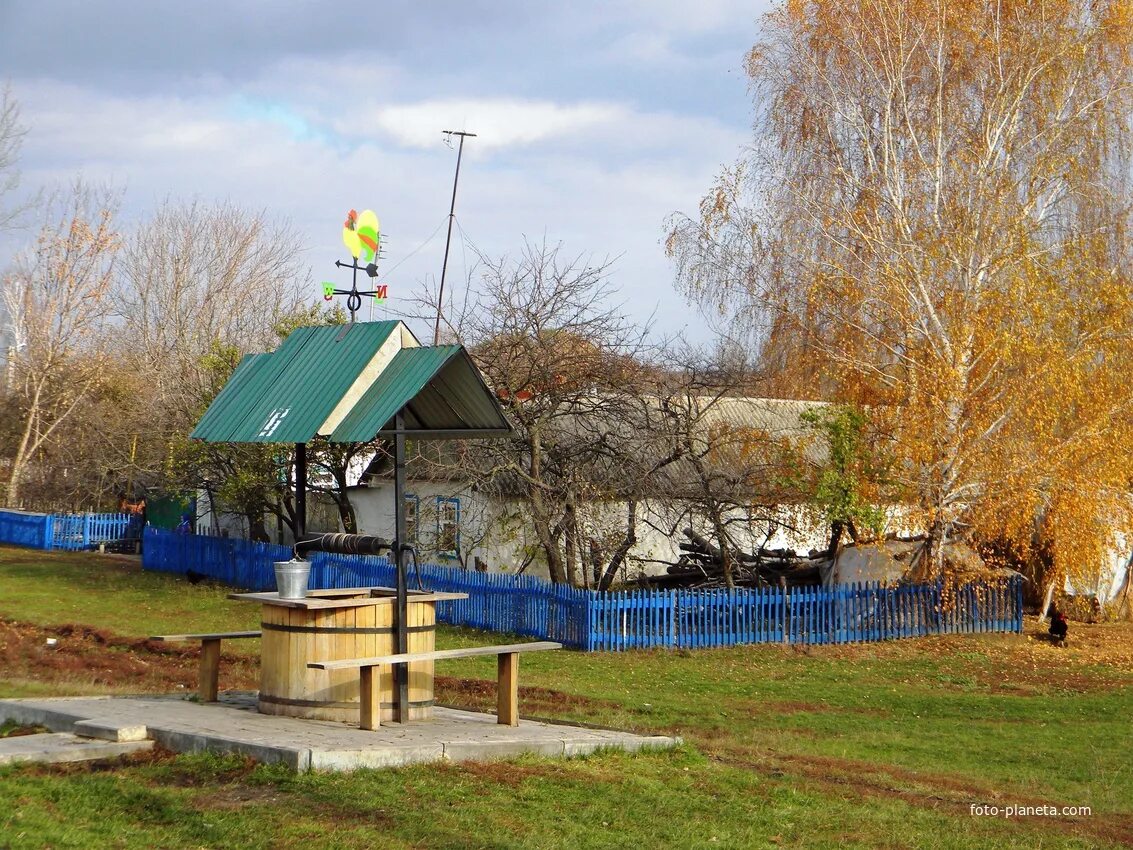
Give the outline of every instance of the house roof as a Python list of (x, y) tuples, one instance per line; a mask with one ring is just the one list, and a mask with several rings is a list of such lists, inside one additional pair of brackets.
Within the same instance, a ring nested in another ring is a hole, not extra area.
[(189, 436), (206, 442), (265, 443), (304, 443), (321, 434), (336, 442), (362, 442), (389, 431), (397, 411), (406, 410), (406, 429), (418, 438), (433, 436), (487, 436), (509, 432), (509, 424), (461, 346), (422, 348), (407, 327), (398, 320), (333, 326), (301, 327), (292, 332), (275, 353), (246, 356)]
[[(790, 449), (794, 457), (812, 464), (824, 463), (828, 450), (825, 440), (801, 416), (804, 411), (824, 406), (823, 402), (705, 395), (662, 400), (656, 397), (637, 398), (637, 403), (581, 413), (569, 412), (554, 419), (554, 438), (596, 443), (596, 450), (589, 455), (580, 451), (576, 468), (615, 491), (624, 488), (630, 491), (645, 481), (647, 491), (682, 496), (700, 491), (702, 477), (709, 476), (717, 488), (748, 491), (763, 470), (777, 461), (780, 449)], [(417, 445), (408, 462), (408, 477), (418, 480), (450, 481), (470, 478), (484, 472), (483, 455), (474, 445)], [(695, 449), (706, 452), (699, 469), (684, 455), (654, 473), (650, 471), (673, 450), (671, 423), (662, 409), (668, 404), (678, 408), (677, 414), (690, 428)], [(393, 474), (387, 457), (378, 452), (362, 476), (384, 477)], [(517, 489), (514, 473), (498, 469), (493, 477), (494, 486), (506, 494)]]

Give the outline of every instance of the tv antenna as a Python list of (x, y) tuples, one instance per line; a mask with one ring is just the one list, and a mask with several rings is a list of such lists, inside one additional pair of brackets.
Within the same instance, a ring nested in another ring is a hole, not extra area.
[(445, 141), (451, 148), (451, 136), (459, 136), (458, 157), (455, 174), (451, 200), (447, 234), (438, 299), (434, 333), (434, 345), (439, 345), (439, 327), (442, 316), (444, 287), (451, 240), (451, 236), (455, 210), (455, 203), (464, 141), (466, 137), (476, 137), (477, 134), (464, 131), (453, 131), (445, 130), (441, 132), (447, 137)]

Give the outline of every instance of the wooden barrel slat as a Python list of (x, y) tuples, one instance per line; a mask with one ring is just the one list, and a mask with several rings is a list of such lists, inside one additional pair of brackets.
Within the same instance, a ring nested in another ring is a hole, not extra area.
[[(306, 668), (308, 661), (345, 659), (390, 654), (396, 651), (395, 606), (386, 604), (327, 609), (293, 608), (264, 604), (262, 614), (263, 631), (260, 712), (269, 714), (358, 723), (359, 675), (357, 670), (321, 671)], [(416, 662), (410, 666), (410, 720), (430, 717), (433, 700), (433, 662)], [(435, 603), (409, 603), (409, 651), (429, 651), (435, 647)], [(395, 720), (393, 683), (389, 665), (382, 668), (381, 721), (388, 722)]]

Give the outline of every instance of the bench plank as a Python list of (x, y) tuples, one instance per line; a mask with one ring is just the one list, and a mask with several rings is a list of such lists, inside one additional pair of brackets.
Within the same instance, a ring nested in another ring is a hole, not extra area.
[(178, 642), (198, 640), (202, 641), (249, 638), (261, 638), (261, 631), (244, 631), (242, 632), (208, 633), (196, 634), (181, 634), (150, 636), (148, 640), (167, 642)]
[(335, 670), (414, 662), (415, 661), (440, 660), (487, 655), (511, 654), (520, 652), (562, 649), (562, 643), (548, 641), (528, 643), (465, 648), (385, 655), (365, 658), (309, 662), (306, 667), (323, 670)]
[(380, 718), (379, 694), (383, 665), (403, 664), (416, 661), (439, 660), (497, 654), (497, 722), (502, 725), (519, 726), (518, 695), (518, 672), (519, 652), (562, 649), (562, 643), (547, 641), (526, 643), (395, 654), (365, 658), (309, 662), (306, 667), (320, 670), (358, 669), (360, 676), (360, 705), (359, 724), (362, 729), (373, 730), (379, 728)]

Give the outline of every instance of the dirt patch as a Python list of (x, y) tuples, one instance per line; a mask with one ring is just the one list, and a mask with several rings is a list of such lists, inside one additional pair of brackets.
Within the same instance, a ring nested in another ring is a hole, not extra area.
[(171, 785), (188, 788), (205, 787), (213, 788), (226, 787), (241, 783), (249, 777), (259, 764), (249, 756), (239, 757), (234, 756), (226, 759), (222, 765), (212, 766), (202, 769), (182, 763), (173, 763), (168, 774), (161, 777), (161, 784)]
[[(565, 713), (603, 708), (625, 711), (625, 705), (609, 700), (596, 699), (546, 688), (530, 686), (520, 686), (519, 694), (523, 714), (550, 713)], [(481, 709), (494, 709), (496, 705), (496, 683), (492, 681), (459, 678), (446, 676), (436, 676), (434, 682), (434, 695), (438, 703)]]
[(49, 731), (46, 727), (38, 726), (28, 726), (16, 725), (10, 721), (0, 724), (0, 739), (6, 738), (21, 737), (45, 733)]
[(156, 745), (151, 748), (110, 758), (90, 761), (51, 763), (42, 764), (31, 762), (20, 764), (21, 775), (37, 776), (60, 775), (65, 776), (111, 772), (125, 768), (142, 767), (172, 762), (176, 757), (175, 753)]
[(535, 766), (499, 761), (487, 762), (464, 762), (453, 768), (460, 772), (481, 779), (490, 781), (513, 788), (518, 786), (528, 779), (558, 775), (561, 772), (553, 767)]
[(199, 811), (219, 810), (224, 811), (238, 811), (250, 806), (263, 805), (276, 805), (289, 797), (272, 786), (256, 786), (240, 784), (214, 786), (194, 798), (193, 807)]
[[(166, 644), (119, 636), (108, 631), (75, 624), (47, 627), (0, 619), (0, 676), (62, 685), (72, 692), (79, 690), (117, 690), (127, 692), (151, 692), (192, 691), (196, 689), (199, 647), (196, 643)], [(245, 655), (222, 653), (221, 688), (254, 688), (258, 682), (258, 659)]]

